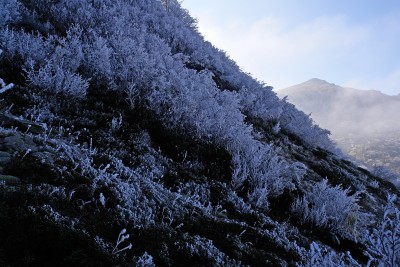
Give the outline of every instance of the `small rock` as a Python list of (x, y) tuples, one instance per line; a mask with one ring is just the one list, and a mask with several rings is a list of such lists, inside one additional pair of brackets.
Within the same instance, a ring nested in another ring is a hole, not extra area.
[(0, 157), (11, 157), (13, 156), (9, 153), (4, 151), (0, 151)]
[(23, 144), (23, 137), (18, 133), (11, 135), (4, 138), (4, 141), (3, 141), (5, 145), (16, 144)]
[(6, 175), (0, 174), (0, 182), (4, 182), (8, 185), (12, 185), (19, 184), (21, 182), (19, 178), (11, 175)]
[(30, 121), (19, 118), (10, 114), (0, 113), (0, 121), (2, 121), (2, 125), (6, 127), (16, 127), (20, 130), (25, 132), (26, 131), (37, 134), (45, 133), (45, 129), (43, 125)]
[(8, 150), (21, 151), (25, 150), (26, 145), (25, 145), (23, 137), (19, 134), (18, 133), (4, 138), (4, 145)]
[(0, 165), (3, 166), (7, 164), (11, 161), (11, 158), (9, 157), (0, 157)]

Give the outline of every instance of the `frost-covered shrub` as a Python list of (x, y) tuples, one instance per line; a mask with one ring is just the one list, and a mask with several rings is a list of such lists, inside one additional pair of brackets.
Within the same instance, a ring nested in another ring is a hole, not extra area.
[(149, 254), (146, 252), (140, 257), (139, 257), (136, 263), (136, 267), (154, 267), (155, 265), (153, 261), (153, 257)]
[(186, 201), (190, 202), (193, 206), (197, 207), (201, 207), (201, 208), (209, 206), (211, 204), (210, 191), (209, 187), (205, 185), (203, 185), (197, 184), (193, 182), (188, 182), (190, 183), (180, 184), (177, 190), (178, 195), (180, 196)]
[(299, 267), (347, 267), (345, 266), (352, 267), (362, 267), (357, 261), (353, 259), (349, 252), (345, 253), (338, 253), (325, 247), (322, 247), (313, 241), (310, 246), (310, 249), (305, 256), (305, 263), (296, 265)]
[[(4, 48), (5, 57), (9, 59), (19, 59), (23, 65), (28, 82), (40, 88), (50, 92), (59, 93), (61, 92), (80, 97), (84, 96), (89, 85), (88, 79), (84, 79), (80, 74), (76, 72), (80, 64), (81, 53), (78, 38), (80, 29), (76, 27), (73, 27), (69, 30), (66, 38), (60, 39), (53, 37), (46, 39), (39, 35), (13, 31), (8, 29), (1, 32), (0, 37), (1, 42)], [(58, 46), (53, 46), (56, 41)]]
[(372, 175), (379, 177), (388, 181), (392, 183), (398, 188), (400, 188), (400, 182), (397, 174), (394, 173), (383, 166), (374, 165), (371, 170), (370, 169)]
[(19, 9), (19, 3), (15, 0), (0, 0), (0, 8), (1, 6), (0, 13), (0, 28), (1, 28), (15, 21), (19, 18), (20, 14)]
[(240, 100), (243, 107), (243, 111), (249, 116), (253, 118), (257, 118), (262, 119), (264, 124), (266, 124), (270, 121), (279, 120), (282, 113), (283, 109), (281, 101), (271, 89), (270, 87), (264, 87), (259, 85), (251, 88), (251, 89), (244, 87), (239, 90)]
[(111, 82), (112, 69), (111, 60), (113, 52), (114, 51), (111, 47), (109, 42), (103, 37), (93, 32), (88, 37), (89, 39), (86, 44), (83, 48), (84, 56), (84, 64), (87, 72), (89, 72), (98, 79), (105, 79), (109, 82)]
[(22, 64), (27, 66), (28, 64), (44, 65), (48, 59), (48, 54), (52, 51), (52, 47), (51, 43), (46, 41), (38, 34), (32, 34), (21, 31), (17, 31), (8, 29), (0, 30), (0, 41), (4, 54), (4, 58), (17, 64)]
[(83, 63), (83, 57), (84, 59), (83, 51), (83, 47), (82, 34), (83, 30), (80, 26), (76, 25), (72, 25), (66, 32), (66, 37), (62, 38), (54, 37), (48, 38), (47, 42), (56, 42), (57, 45), (55, 45), (49, 59), (56, 64), (59, 64), (65, 70), (74, 73), (78, 74), (78, 69)]
[(280, 126), (287, 131), (296, 135), (302, 139), (306, 144), (316, 147), (320, 147), (329, 151), (338, 153), (335, 145), (329, 138), (330, 133), (328, 130), (322, 129), (317, 125), (314, 124), (310, 116), (305, 114), (301, 111), (297, 110), (293, 104), (286, 102), (286, 98), (282, 100), (284, 102), (282, 115), (280, 118)]
[(269, 207), (269, 201), (270, 193), (267, 187), (254, 187), (248, 194), (248, 199), (249, 203), (250, 203), (256, 207), (264, 211), (267, 211)]
[(349, 189), (344, 189), (340, 186), (333, 187), (329, 185), (327, 180), (325, 179), (313, 186), (311, 191), (307, 192), (302, 198), (298, 198), (292, 205), (292, 212), (301, 219), (302, 223), (309, 223), (318, 227), (331, 229), (334, 232), (346, 236), (355, 236), (359, 227), (359, 224), (362, 219), (363, 215), (358, 204), (358, 194), (350, 195)]
[(193, 256), (194, 255), (201, 257), (203, 261), (209, 263), (206, 265), (213, 266), (241, 266), (241, 263), (232, 259), (220, 250), (214, 245), (212, 240), (196, 235), (192, 237), (187, 234), (184, 234), (186, 241), (179, 249)]
[(232, 173), (232, 185), (234, 189), (238, 189), (239, 187), (243, 185), (247, 178), (250, 174), (249, 165), (245, 164), (243, 156), (241, 153), (234, 153), (232, 157), (232, 164), (233, 168)]
[(376, 262), (377, 266), (384, 267), (391, 267), (400, 266), (400, 212), (395, 203), (396, 197), (393, 195), (389, 195), (387, 199), (388, 203), (384, 210), (383, 217), (378, 226), (367, 238), (368, 242), (368, 251), (372, 256)]
[(276, 154), (272, 146), (266, 145), (254, 140), (243, 140), (241, 147), (237, 148), (238, 152), (232, 149), (233, 156), (232, 159), (232, 184), (233, 188), (238, 189), (243, 185), (244, 181), (248, 181), (250, 186), (248, 197), (250, 203), (257, 207), (265, 210), (268, 209), (268, 199), (281, 194), (285, 188), (291, 189), (293, 187), (292, 178), (293, 174), (290, 170), (290, 164)]
[(78, 74), (73, 73), (64, 69), (58, 65), (54, 63), (48, 63), (37, 71), (32, 68), (26, 70), (27, 79), (29, 83), (40, 88), (53, 93), (64, 93), (76, 96), (81, 97), (85, 96), (89, 84), (88, 80), (83, 78)]

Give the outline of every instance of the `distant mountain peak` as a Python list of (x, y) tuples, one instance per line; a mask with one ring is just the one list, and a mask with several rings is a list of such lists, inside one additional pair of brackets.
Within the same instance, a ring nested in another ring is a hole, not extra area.
[(312, 78), (307, 81), (304, 83), (328, 83), (327, 81), (317, 78)]
[(325, 80), (317, 78), (313, 78), (305, 82), (301, 83), (302, 84), (312, 85), (327, 86), (333, 86), (337, 87), (339, 86), (333, 83), (331, 83)]
[(345, 90), (343, 88), (333, 83), (330, 83), (324, 80), (316, 78), (313, 78), (309, 80), (299, 84), (282, 89), (278, 90), (278, 95), (287, 95), (298, 94), (322, 92), (330, 92), (335, 93), (341, 90)]

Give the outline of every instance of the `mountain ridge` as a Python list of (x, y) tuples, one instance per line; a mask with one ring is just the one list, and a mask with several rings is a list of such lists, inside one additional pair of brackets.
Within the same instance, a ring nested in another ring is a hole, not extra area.
[(359, 89), (351, 87), (344, 87), (337, 85), (333, 83), (330, 83), (324, 80), (316, 78), (313, 78), (309, 80), (302, 83), (285, 88), (279, 89), (276, 91), (278, 95), (283, 96), (290, 95), (294, 93), (299, 93), (304, 91), (309, 92), (315, 90), (317, 91), (326, 90), (337, 92), (338, 91), (346, 92), (345, 90), (351, 91), (354, 95), (354, 93), (361, 95), (370, 95), (373, 97), (379, 96), (379, 97), (388, 99), (397, 100), (397, 98), (400, 94), (392, 96), (384, 93), (378, 90), (371, 89), (367, 90)]
[[(400, 99), (396, 96), (390, 96), (375, 90), (363, 90), (343, 87), (317, 79), (312, 80), (277, 91), (277, 93), (281, 98), (288, 95), (288, 99), (306, 113), (315, 113), (317, 122), (325, 128), (334, 129), (330, 124), (326, 124), (320, 116), (322, 112), (326, 117), (328, 113), (333, 113), (336, 117), (345, 119), (347, 114), (354, 113), (355, 116), (362, 117), (361, 113), (367, 112), (371, 118), (364, 124), (379, 124), (380, 119), (375, 119), (374, 114), (383, 119), (388, 115), (390, 118), (384, 121), (386, 125), (389, 122), (394, 122), (393, 116), (396, 112), (400, 103)], [(350, 124), (346, 127), (352, 127)]]

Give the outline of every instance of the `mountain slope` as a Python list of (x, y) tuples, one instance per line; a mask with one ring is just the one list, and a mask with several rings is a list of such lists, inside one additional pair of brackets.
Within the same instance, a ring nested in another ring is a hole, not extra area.
[(374, 165), (383, 165), (400, 174), (400, 159), (398, 159), (400, 151), (400, 144), (398, 141), (400, 126), (397, 116), (400, 111), (400, 99), (396, 96), (392, 96), (386, 95), (378, 91), (370, 90), (370, 91), (345, 88), (316, 79), (313, 79), (304, 83), (277, 91), (280, 97), (288, 96), (289, 101), (294, 104), (301, 110), (311, 115), (317, 124), (331, 131), (334, 139), (342, 149), (371, 168)]
[[(0, 129), (1, 167), (0, 216), (5, 223), (0, 225), (0, 254), (0, 264), (8, 266), (186, 266), (281, 266), (300, 264), (315, 266), (329, 259), (338, 264), (385, 262), (389, 255), (378, 246), (379, 222), (387, 202), (386, 194), (399, 194), (393, 185), (342, 159), (325, 131), (312, 123), (311, 119), (243, 72), (223, 53), (204, 41), (195, 28), (195, 22), (177, 1), (106, 0), (84, 1), (0, 0), (1, 9), (0, 24), (1, 63), (0, 74), (2, 80), (0, 112), (3, 123)], [(392, 213), (398, 211), (390, 205)]]

